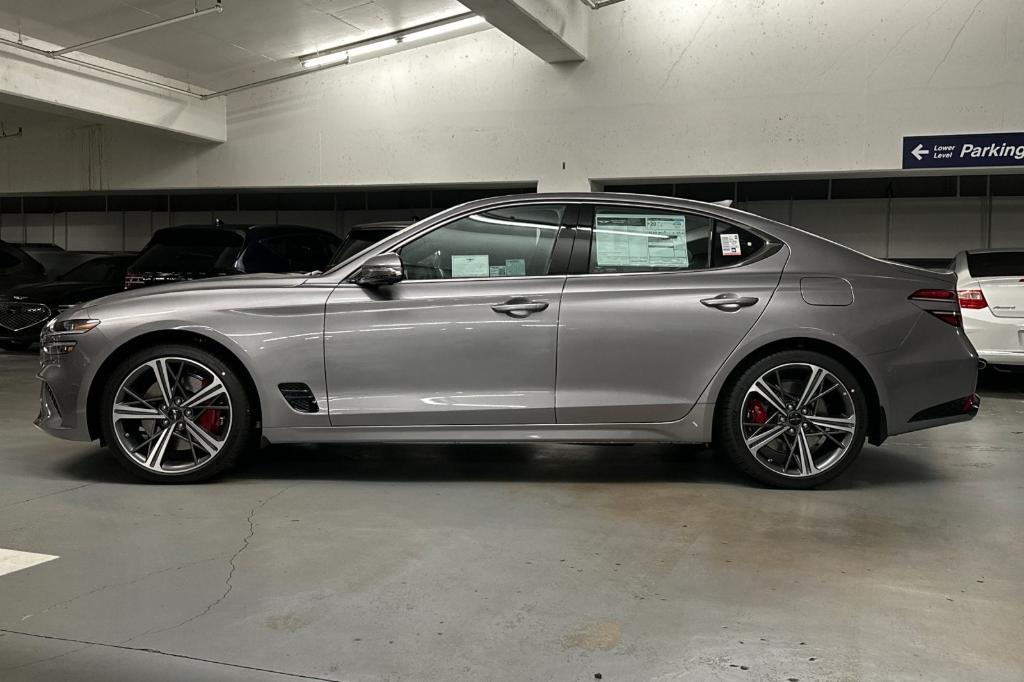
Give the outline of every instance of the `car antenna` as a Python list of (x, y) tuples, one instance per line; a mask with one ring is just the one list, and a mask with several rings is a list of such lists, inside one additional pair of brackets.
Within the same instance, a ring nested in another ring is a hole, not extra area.
[(224, 225), (223, 221), (222, 221), (219, 217), (214, 219), (214, 226), (217, 227), (223, 227)]

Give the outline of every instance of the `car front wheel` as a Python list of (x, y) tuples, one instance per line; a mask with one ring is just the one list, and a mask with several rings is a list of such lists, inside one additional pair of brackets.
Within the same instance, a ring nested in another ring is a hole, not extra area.
[(867, 424), (867, 404), (860, 384), (854, 375), (835, 359), (817, 352), (796, 350), (777, 353), (762, 359), (742, 373), (724, 393), (724, 401), (716, 421), (716, 445), (741, 470), (763, 483), (782, 488), (810, 488), (836, 478), (851, 465), (863, 447)]
[(125, 359), (110, 376), (103, 395), (102, 429), (105, 442), (121, 464), (134, 474), (148, 481), (164, 483), (192, 483), (212, 478), (231, 467), (252, 441), (253, 421), (248, 394), (233, 369), (216, 356), (199, 348), (181, 345), (164, 345), (138, 352)]

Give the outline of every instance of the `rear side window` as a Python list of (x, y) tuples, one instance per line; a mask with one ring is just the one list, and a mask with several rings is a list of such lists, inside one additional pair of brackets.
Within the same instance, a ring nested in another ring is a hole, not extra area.
[(253, 271), (276, 272), (307, 272), (324, 269), (333, 251), (333, 244), (327, 239), (314, 234), (286, 234), (262, 240), (252, 247), (246, 255), (246, 266)]
[(596, 206), (594, 221), (594, 240), (591, 248), (589, 272), (595, 274), (672, 271), (703, 269), (709, 267), (709, 244), (713, 220), (701, 215), (653, 209), (628, 207)]
[(712, 267), (726, 267), (746, 260), (763, 249), (767, 244), (764, 239), (741, 227), (720, 221), (716, 221), (714, 235), (711, 241)]
[(966, 253), (968, 268), (972, 277), (983, 277), (1024, 276), (1024, 251), (1009, 251), (1005, 252), (979, 253)]

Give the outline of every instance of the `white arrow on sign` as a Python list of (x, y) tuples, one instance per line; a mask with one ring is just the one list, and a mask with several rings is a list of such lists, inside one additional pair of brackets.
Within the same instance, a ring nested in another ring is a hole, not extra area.
[(930, 150), (926, 149), (922, 144), (918, 144), (917, 146), (911, 153), (919, 162), (923, 157), (930, 154)]

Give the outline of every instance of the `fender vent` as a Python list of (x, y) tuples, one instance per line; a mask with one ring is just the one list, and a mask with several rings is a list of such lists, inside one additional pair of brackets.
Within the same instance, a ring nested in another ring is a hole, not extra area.
[(294, 410), (305, 413), (316, 413), (320, 410), (318, 404), (311, 390), (307, 384), (303, 383), (281, 383), (278, 387), (283, 397)]

